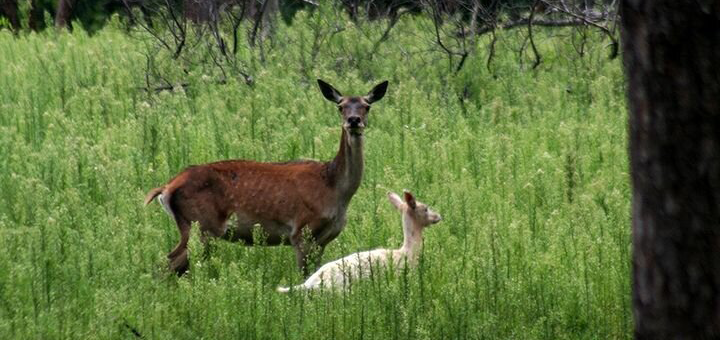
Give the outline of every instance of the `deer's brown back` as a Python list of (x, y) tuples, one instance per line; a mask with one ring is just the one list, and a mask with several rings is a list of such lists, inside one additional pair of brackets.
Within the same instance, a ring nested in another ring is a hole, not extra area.
[(176, 188), (172, 194), (177, 206), (184, 208), (182, 214), (190, 221), (203, 220), (202, 214), (217, 214), (219, 219), (226, 219), (230, 214), (237, 213), (257, 221), (271, 221), (291, 225), (295, 224), (300, 225), (311, 223), (313, 218), (329, 215), (331, 207), (337, 198), (326, 175), (326, 163), (307, 161), (280, 163), (264, 163), (249, 161), (236, 160), (212, 163), (188, 168), (168, 183), (168, 188)]

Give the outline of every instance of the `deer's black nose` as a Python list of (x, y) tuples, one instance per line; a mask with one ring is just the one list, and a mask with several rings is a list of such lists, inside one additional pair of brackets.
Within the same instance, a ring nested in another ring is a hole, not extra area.
[(350, 126), (354, 128), (359, 126), (361, 122), (361, 118), (356, 116), (352, 116), (354, 117), (349, 117), (347, 120)]

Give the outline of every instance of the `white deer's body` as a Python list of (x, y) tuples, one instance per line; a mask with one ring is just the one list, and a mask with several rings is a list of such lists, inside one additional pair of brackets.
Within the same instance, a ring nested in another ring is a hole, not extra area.
[(439, 222), (441, 218), (438, 214), (430, 210), (423, 204), (415, 201), (411, 194), (406, 191), (405, 196), (407, 201), (411, 200), (412, 204), (405, 204), (394, 192), (388, 195), (391, 202), (402, 212), (403, 220), (404, 242), (402, 247), (398, 249), (378, 249), (355, 253), (325, 264), (309, 277), (304, 283), (291, 288), (283, 287), (278, 287), (278, 292), (287, 292), (291, 290), (336, 289), (345, 289), (353, 282), (361, 279), (370, 277), (379, 270), (383, 270), (388, 267), (402, 270), (406, 265), (412, 266), (416, 264), (422, 248), (422, 232), (426, 226)]
[[(389, 262), (393, 263), (394, 268), (403, 268), (407, 256), (401, 250), (379, 249), (374, 250), (355, 253), (334, 261), (325, 264), (314, 273), (303, 283), (292, 288), (296, 290), (304, 289), (309, 290), (323, 288), (332, 289), (345, 288), (354, 281), (372, 276), (373, 272), (387, 267)], [(288, 292), (291, 288), (283, 287), (279, 287), (278, 292)]]

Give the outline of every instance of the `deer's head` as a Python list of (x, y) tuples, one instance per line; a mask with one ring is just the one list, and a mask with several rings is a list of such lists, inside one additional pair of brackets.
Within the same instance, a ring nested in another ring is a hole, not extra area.
[(443, 219), (439, 214), (432, 210), (431, 210), (429, 206), (416, 200), (414, 196), (407, 190), (404, 193), (404, 199), (401, 199), (396, 193), (388, 193), (388, 198), (393, 205), (402, 213), (410, 217), (415, 224), (420, 227), (425, 227), (439, 222)]
[(388, 84), (388, 80), (376, 85), (366, 96), (344, 96), (330, 84), (318, 79), (318, 85), (325, 98), (337, 104), (340, 113), (342, 117), (343, 124), (343, 128), (350, 136), (362, 136), (364, 129), (368, 124), (368, 114), (372, 103), (382, 99), (386, 92)]

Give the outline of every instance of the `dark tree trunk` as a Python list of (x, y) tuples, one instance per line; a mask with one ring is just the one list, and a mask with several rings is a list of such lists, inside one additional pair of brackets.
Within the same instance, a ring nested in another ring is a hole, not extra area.
[(42, 30), (46, 27), (44, 15), (45, 15), (45, 9), (42, 5), (38, 3), (38, 0), (31, 0), (31, 7), (29, 16), (28, 21), (28, 25), (31, 30), (36, 31)]
[(17, 0), (0, 0), (0, 15), (7, 18), (13, 30), (16, 31), (20, 29), (20, 22), (18, 14), (18, 5)]
[(75, 0), (58, 0), (58, 4), (55, 19), (55, 26), (58, 28), (69, 28), (70, 23), (71, 19), (72, 11), (74, 4)]
[(214, 15), (216, 15), (221, 11), (226, 10), (234, 6), (244, 6), (253, 5), (257, 2), (254, 0), (183, 0), (183, 11), (186, 18), (196, 23), (201, 23), (210, 21)]
[(190, 20), (196, 23), (205, 22), (209, 21), (210, 13), (210, 8), (209, 8), (212, 3), (208, 1), (192, 0), (184, 0), (183, 3), (183, 8), (185, 17)]
[(622, 33), (625, 68), (628, 79), (630, 154), (633, 193), (632, 210), (633, 267), (633, 299), (636, 339), (699, 339), (720, 338), (720, 199), (720, 2), (700, 0), (690, 2), (673, 0), (622, 0)]

